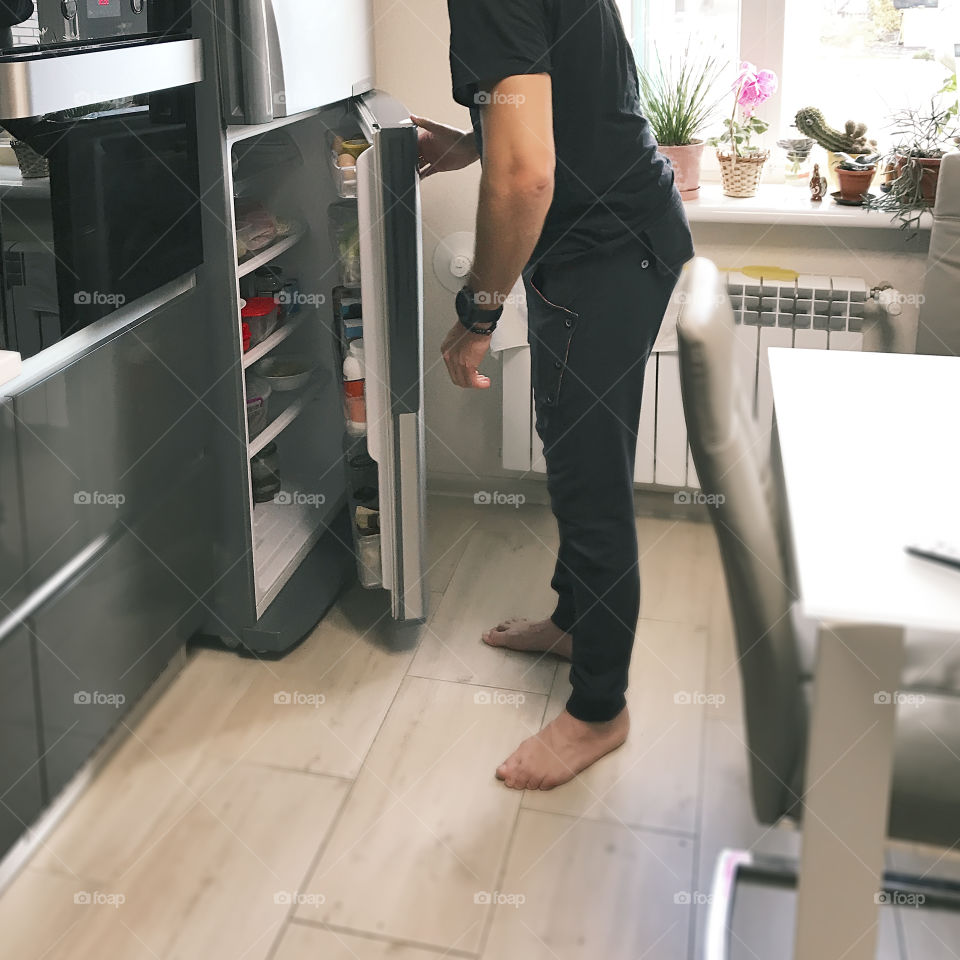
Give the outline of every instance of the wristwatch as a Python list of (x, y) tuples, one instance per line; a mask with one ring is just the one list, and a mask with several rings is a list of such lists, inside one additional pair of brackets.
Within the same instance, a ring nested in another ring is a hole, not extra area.
[[(487, 336), (492, 335), (503, 312), (503, 304), (492, 310), (484, 310), (477, 306), (474, 292), (469, 286), (465, 286), (458, 293), (456, 299), (456, 309), (459, 321), (466, 329), (475, 334)], [(490, 324), (490, 327), (481, 327), (477, 324)]]

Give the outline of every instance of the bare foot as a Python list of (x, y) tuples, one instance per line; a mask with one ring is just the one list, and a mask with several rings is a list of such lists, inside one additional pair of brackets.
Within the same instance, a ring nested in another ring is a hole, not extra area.
[(496, 774), (509, 788), (548, 790), (569, 781), (600, 758), (623, 744), (629, 731), (629, 715), (626, 707), (613, 720), (599, 723), (588, 723), (575, 718), (565, 710), (536, 735), (525, 740), (511, 756), (497, 768)]
[(490, 646), (502, 647), (517, 651), (551, 653), (568, 660), (572, 658), (572, 636), (558, 628), (550, 619), (535, 622), (520, 618), (513, 618), (505, 621), (483, 634), (482, 640)]

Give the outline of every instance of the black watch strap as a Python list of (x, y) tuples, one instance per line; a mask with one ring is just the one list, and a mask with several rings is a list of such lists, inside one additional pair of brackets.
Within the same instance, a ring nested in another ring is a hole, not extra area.
[(494, 310), (482, 310), (476, 304), (474, 291), (466, 286), (459, 291), (456, 300), (456, 306), (459, 322), (469, 331), (474, 334), (488, 336), (493, 334), (503, 313), (503, 306), (501, 305)]

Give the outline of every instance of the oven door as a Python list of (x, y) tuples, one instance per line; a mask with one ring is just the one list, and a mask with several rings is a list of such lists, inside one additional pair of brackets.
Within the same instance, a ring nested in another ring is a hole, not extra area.
[(0, 243), (3, 249), (3, 346), (30, 356), (199, 266), (203, 259), (194, 97), (191, 86), (84, 109), (79, 117), (67, 111), (41, 118), (3, 122), (13, 138), (22, 172), (43, 173), (45, 164), (50, 176), (25, 177), (9, 167), (0, 185)]

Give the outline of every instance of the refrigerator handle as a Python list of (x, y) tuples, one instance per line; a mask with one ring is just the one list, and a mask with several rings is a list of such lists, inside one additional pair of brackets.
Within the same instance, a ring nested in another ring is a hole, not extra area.
[(239, 10), (240, 52), (240, 67), (244, 104), (245, 122), (251, 124), (267, 123), (274, 119), (274, 111), (271, 54), (276, 48), (276, 26), (273, 15), (272, 0), (238, 0)]
[(417, 174), (418, 147), (416, 130), (411, 124), (383, 129), (379, 133), (381, 173), (384, 195), (383, 229), (386, 249), (392, 253), (386, 265), (386, 315), (389, 327), (388, 338), (392, 413), (419, 413), (421, 402), (422, 336), (422, 298), (420, 260), (421, 252), (419, 178)]

